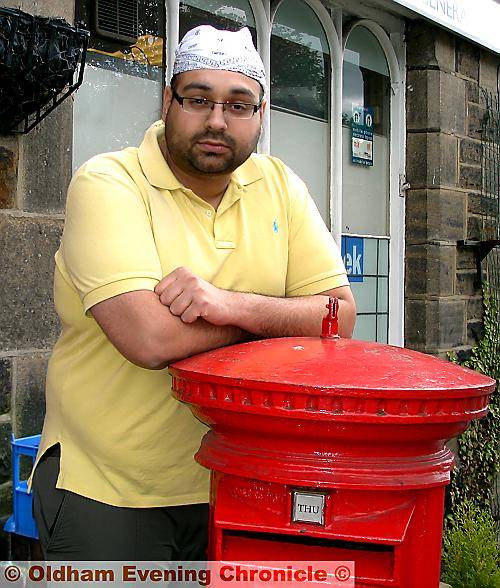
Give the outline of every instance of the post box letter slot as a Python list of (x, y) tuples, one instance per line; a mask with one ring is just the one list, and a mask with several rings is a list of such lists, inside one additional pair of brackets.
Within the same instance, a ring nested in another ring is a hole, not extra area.
[(222, 559), (228, 561), (355, 561), (355, 573), (357, 578), (363, 578), (371, 580), (394, 580), (395, 551), (394, 546), (374, 543), (337, 540), (313, 537), (304, 535), (296, 536), (273, 533), (267, 533), (236, 531), (224, 529), (222, 535)]

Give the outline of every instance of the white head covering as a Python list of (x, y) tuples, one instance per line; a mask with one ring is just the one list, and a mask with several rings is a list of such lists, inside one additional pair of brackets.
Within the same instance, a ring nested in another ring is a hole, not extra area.
[(245, 27), (238, 31), (219, 30), (209, 25), (201, 25), (187, 32), (181, 41), (176, 52), (173, 71), (174, 75), (190, 70), (207, 69), (227, 70), (241, 73), (259, 82), (265, 92), (267, 91), (264, 66), (259, 54), (254, 47), (250, 31)]

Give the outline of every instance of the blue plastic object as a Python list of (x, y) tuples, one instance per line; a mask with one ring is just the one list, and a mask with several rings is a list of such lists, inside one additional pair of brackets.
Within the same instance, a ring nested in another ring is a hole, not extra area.
[(32, 508), (33, 499), (32, 493), (28, 492), (27, 480), (20, 480), (20, 463), (22, 455), (31, 457), (34, 463), (37, 453), (41, 435), (36, 435), (28, 437), (15, 439), (13, 435), (11, 440), (13, 473), (13, 514), (7, 521), (4, 527), (5, 531), (36, 539), (38, 538), (38, 533), (35, 521), (33, 517)]

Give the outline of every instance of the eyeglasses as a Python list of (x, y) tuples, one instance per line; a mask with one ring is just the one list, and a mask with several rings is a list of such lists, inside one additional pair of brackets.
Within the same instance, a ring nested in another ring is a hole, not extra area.
[(190, 113), (204, 115), (208, 115), (214, 108), (216, 104), (221, 104), (224, 113), (227, 118), (234, 119), (249, 119), (260, 109), (262, 102), (256, 105), (255, 104), (236, 102), (219, 102), (203, 98), (195, 97), (195, 98), (179, 96), (175, 91), (172, 91), (172, 95), (184, 111)]

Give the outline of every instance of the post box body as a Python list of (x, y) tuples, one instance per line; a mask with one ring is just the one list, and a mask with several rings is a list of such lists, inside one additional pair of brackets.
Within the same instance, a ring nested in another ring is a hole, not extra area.
[[(356, 586), (363, 587), (373, 586), (438, 587), (441, 541), (441, 526), (437, 521), (442, 521), (444, 487), (415, 491), (358, 491), (323, 488), (315, 495), (324, 499), (324, 523), (293, 521), (294, 499), (297, 495), (306, 497), (318, 492), (317, 488), (265, 482), (216, 472), (212, 478), (212, 515), (209, 559), (229, 561), (355, 561)], [(428, 524), (434, 519), (437, 524)]]
[(454, 458), (444, 442), (464, 431), (471, 419), (484, 415), (495, 384), (490, 378), (423, 354), (385, 345), (340, 339), (290, 338), (254, 342), (209, 352), (172, 365), (173, 391), (179, 399), (189, 403), (195, 415), (212, 427), (195, 458), (212, 471), (209, 559), (276, 561), (355, 561), (356, 587), (438, 588), (439, 583), (444, 495)]

